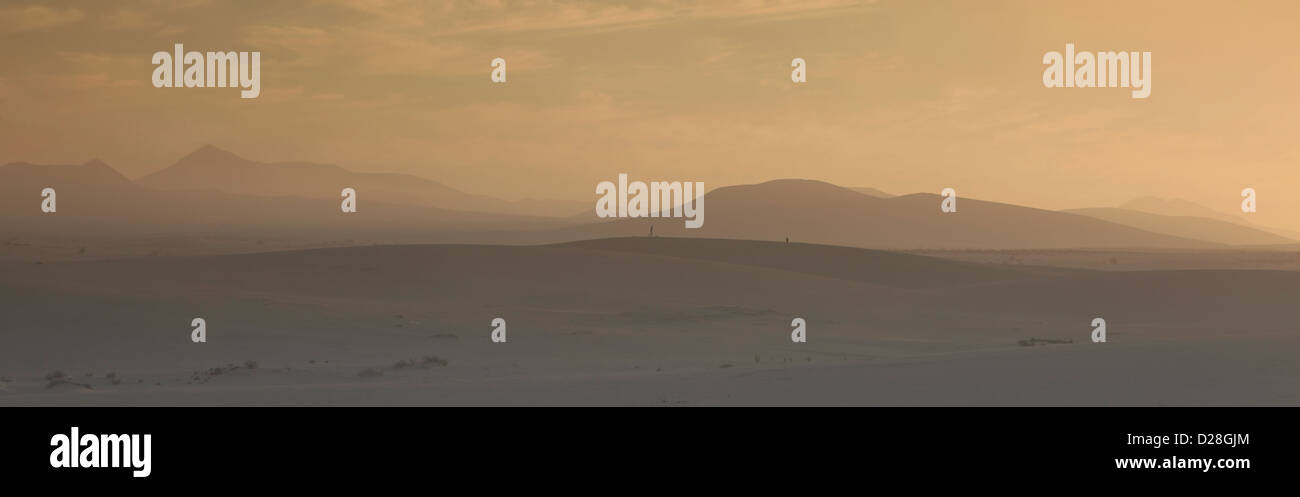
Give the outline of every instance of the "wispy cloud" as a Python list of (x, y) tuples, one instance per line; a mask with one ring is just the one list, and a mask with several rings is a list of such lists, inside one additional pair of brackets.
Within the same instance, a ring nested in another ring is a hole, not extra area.
[(72, 8), (59, 9), (40, 5), (30, 5), (28, 6), (20, 6), (0, 7), (0, 32), (17, 33), (39, 31), (73, 23), (80, 21), (87, 16), (82, 9)]
[(550, 0), (490, 0), (477, 2), (398, 0), (333, 0), (338, 6), (364, 13), (387, 26), (401, 28), (420, 28), (433, 35), (448, 36), (493, 32), (559, 31), (580, 29), (589, 30), (611, 30), (636, 27), (677, 20), (732, 18), (786, 18), (792, 16), (809, 15), (844, 7), (876, 3), (872, 0), (716, 0), (704, 2), (679, 0), (662, 0), (628, 3), (618, 3), (595, 0), (562, 1)]

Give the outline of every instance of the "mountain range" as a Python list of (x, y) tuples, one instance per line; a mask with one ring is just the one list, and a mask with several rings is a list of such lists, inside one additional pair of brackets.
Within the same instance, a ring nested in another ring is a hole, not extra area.
[[(156, 186), (160, 180), (132, 182), (99, 160), (79, 165), (41, 165), (13, 163), (0, 166), (0, 226), (13, 233), (76, 235), (263, 231), (292, 232), (313, 231), (346, 234), (399, 230), (412, 231), (513, 231), (542, 229), (563, 224), (550, 218), (499, 213), (453, 210), (425, 205), (389, 202), (381, 195), (363, 196), (357, 213), (343, 215), (336, 187), (334, 198), (314, 198), (249, 186), (241, 191), (228, 191), (229, 185), (217, 182), (191, 184), (187, 188), (163, 189)], [(48, 186), (56, 190), (57, 212), (48, 214), (41, 212), (41, 191)], [(259, 184), (263, 179), (255, 173), (237, 176)], [(302, 170), (304, 178), (312, 177), (311, 168)], [(199, 155), (215, 155), (210, 149)]]
[(599, 238), (648, 234), (651, 226), (661, 236), (782, 240), (856, 247), (894, 249), (1013, 249), (1129, 247), (1162, 248), (1212, 248), (1221, 244), (1146, 231), (1087, 216), (960, 197), (957, 212), (941, 213), (941, 197), (933, 194), (913, 194), (884, 198), (875, 197), (820, 181), (804, 180), (776, 180), (754, 185), (732, 186), (715, 189), (704, 196), (705, 224), (699, 229), (686, 229), (682, 218), (649, 218), (627, 219), (560, 229), (574, 239)]
[[(717, 188), (704, 196), (704, 227), (687, 230), (682, 218), (596, 219), (591, 204), (577, 201), (509, 201), (463, 192), (438, 182), (413, 175), (353, 172), (338, 166), (301, 162), (266, 163), (249, 160), (212, 146), (203, 146), (164, 169), (133, 182), (97, 159), (80, 165), (44, 166), (18, 162), (0, 166), (0, 225), (16, 232), (112, 233), (266, 229), (293, 231), (346, 232), (398, 230), (414, 233), (470, 233), (456, 241), (543, 243), (649, 234), (652, 225), (656, 235), (802, 242), (879, 249), (1009, 249), (1110, 248), (1194, 249), (1293, 244), (1293, 239), (1189, 202), (1139, 199), (1120, 207), (1054, 211), (970, 198), (959, 198), (957, 213), (940, 212), (941, 197), (933, 194), (890, 195), (873, 188), (845, 188), (821, 181), (788, 179)], [(339, 212), (339, 191), (346, 186), (358, 190), (359, 211), (353, 215)], [(58, 193), (58, 214), (41, 214), (39, 191), (54, 186)]]
[(380, 199), (384, 202), (465, 211), (473, 211), (536, 216), (562, 216), (574, 214), (586, 208), (585, 203), (561, 200), (525, 200), (511, 201), (463, 192), (432, 180), (409, 174), (354, 172), (335, 165), (300, 162), (265, 163), (249, 160), (208, 144), (185, 156), (169, 167), (139, 179), (141, 185), (161, 190), (181, 191), (199, 189), (209, 189), (229, 193), (263, 196), (284, 196), (337, 199), (342, 187), (351, 187), (373, 199)]
[(1083, 215), (1159, 233), (1186, 238), (1202, 240), (1229, 245), (1278, 245), (1295, 243), (1295, 241), (1275, 233), (1250, 226), (1239, 220), (1235, 222), (1217, 218), (1180, 215), (1163, 215), (1137, 210), (1121, 208), (1087, 208), (1066, 210), (1065, 212)]

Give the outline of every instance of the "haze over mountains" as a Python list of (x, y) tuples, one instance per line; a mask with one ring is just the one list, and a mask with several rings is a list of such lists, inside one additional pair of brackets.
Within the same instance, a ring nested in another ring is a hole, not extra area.
[(850, 189), (856, 192), (866, 195), (879, 198), (887, 198), (895, 196), (891, 194), (887, 193), (875, 188), (867, 187), (852, 187)]
[[(130, 181), (98, 160), (81, 165), (42, 166), (20, 163), (0, 166), (0, 223), (17, 232), (76, 234), (130, 233), (227, 232), (278, 230), (316, 230), (352, 233), (382, 230), (513, 230), (538, 229), (560, 224), (542, 218), (504, 214), (454, 211), (427, 206), (390, 203), (378, 197), (366, 201), (358, 213), (345, 215), (339, 209), (339, 199), (253, 195), (197, 188), (169, 191), (146, 187)], [(56, 189), (57, 212), (47, 214), (40, 211), (40, 193), (45, 186)]]
[(1196, 217), (1214, 219), (1235, 223), (1243, 223), (1247, 221), (1242, 217), (1221, 212), (1187, 200), (1178, 198), (1167, 199), (1149, 196), (1136, 198), (1117, 207), (1121, 209), (1144, 212), (1153, 214), (1169, 216)]
[(534, 216), (564, 216), (573, 214), (585, 208), (585, 204), (574, 201), (552, 200), (526, 200), (512, 201), (465, 193), (432, 180), (408, 174), (378, 173), (358, 173), (333, 165), (299, 162), (266, 163), (249, 160), (209, 145), (198, 149), (169, 167), (139, 179), (140, 184), (162, 190), (211, 189), (224, 192), (263, 196), (285, 196), (338, 199), (342, 187), (351, 187), (366, 194), (369, 199), (390, 203), (435, 207), (452, 210), (504, 213)]
[(1098, 248), (1102, 247), (1207, 248), (1219, 246), (1215, 243), (1149, 232), (1091, 217), (966, 198), (958, 199), (958, 212), (945, 214), (940, 211), (941, 197), (933, 194), (913, 194), (881, 199), (815, 180), (777, 180), (755, 185), (732, 186), (715, 189), (704, 196), (705, 223), (701, 229), (686, 229), (682, 218), (653, 218), (631, 219), (560, 229), (574, 239), (645, 235), (653, 224), (656, 234), (669, 236), (790, 241), (871, 248), (900, 249), (927, 249), (950, 248), (983, 249)]
[[(961, 197), (955, 214), (940, 212), (941, 197), (931, 194), (891, 195), (872, 188), (845, 188), (819, 181), (790, 179), (716, 188), (704, 196), (704, 227), (686, 230), (682, 218), (598, 219), (589, 204), (573, 201), (510, 201), (469, 194), (428, 179), (402, 174), (356, 173), (337, 166), (300, 162), (266, 163), (253, 161), (211, 146), (203, 146), (167, 168), (133, 182), (97, 159), (81, 165), (51, 166), (14, 163), (0, 167), (0, 222), (14, 231), (63, 234), (207, 232), (312, 232), (318, 237), (355, 237), (370, 234), (369, 243), (452, 242), (495, 243), (547, 243), (649, 234), (651, 226), (661, 236), (790, 241), (880, 249), (1033, 249), (1100, 248), (1196, 249), (1295, 243), (1292, 239), (1241, 222), (1187, 202), (1140, 199), (1125, 205), (1168, 212), (1199, 212), (1206, 216), (1160, 215), (1120, 208), (1053, 211)], [(39, 192), (48, 185), (58, 190), (58, 213), (41, 214)], [(358, 190), (358, 213), (341, 214), (339, 191), (346, 186)]]
[(1205, 217), (1162, 215), (1120, 208), (1087, 208), (1063, 211), (1097, 218), (1158, 233), (1231, 245), (1275, 245), (1295, 243), (1294, 240), (1240, 223)]
[(1244, 214), (1235, 214), (1223, 212), (1183, 199), (1176, 198), (1170, 199), (1165, 199), (1154, 197), (1141, 197), (1119, 205), (1119, 209), (1141, 212), (1166, 216), (1189, 217), (1222, 221), (1263, 231), (1285, 238), (1290, 241), (1284, 243), (1295, 243), (1300, 240), (1300, 231), (1256, 224)]
[[(414, 203), (425, 190), (464, 200), (473, 198), (434, 182), (400, 175), (357, 175), (329, 165), (255, 163), (207, 147), (136, 183), (99, 161), (67, 166), (0, 165), (0, 313), (0, 377), (0, 404), (472, 404), (631, 403), (978, 404), (1295, 404), (1296, 392), (1294, 306), (1300, 254), (1294, 250), (1241, 250), (1237, 244), (1277, 244), (1281, 236), (1213, 218), (1160, 215), (1119, 208), (1052, 211), (961, 197), (955, 213), (940, 212), (941, 197), (930, 193), (891, 196), (804, 179), (717, 188), (703, 196), (704, 227), (686, 230), (683, 218), (597, 220), (593, 215), (546, 217), (452, 210)], [(89, 239), (131, 234), (124, 250), (81, 240), (31, 244), (22, 239), (44, 231)], [(1110, 262), (1105, 271), (1083, 269), (1042, 256), (1057, 251)], [(337, 180), (359, 189), (359, 213), (340, 213)], [(212, 342), (197, 348), (187, 341), (194, 316), (206, 318)], [(1098, 315), (1107, 318), (1110, 341), (1103, 347), (1089, 342), (1089, 322)], [(487, 324), (497, 317), (510, 320), (509, 346), (491, 343)], [(790, 326), (794, 317), (807, 319), (809, 343), (791, 347)], [(39, 191), (48, 186), (58, 189), (58, 213), (41, 214)], [(1115, 254), (1129, 265), (1174, 259), (1176, 269), (1122, 270)], [(870, 249), (951, 249), (961, 255), (939, 257)], [(155, 234), (201, 231), (179, 245)], [(50, 371), (70, 371), (75, 381), (51, 381)], [(261, 244), (272, 233), (283, 236), (276, 244)]]

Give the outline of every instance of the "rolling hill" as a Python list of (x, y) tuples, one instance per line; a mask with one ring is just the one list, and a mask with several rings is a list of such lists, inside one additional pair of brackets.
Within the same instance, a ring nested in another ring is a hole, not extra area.
[(563, 240), (647, 235), (652, 224), (656, 234), (665, 236), (790, 241), (881, 249), (1011, 249), (1144, 247), (1149, 248), (1211, 248), (1220, 244), (1157, 233), (1085, 216), (960, 197), (956, 213), (941, 213), (941, 196), (930, 194), (913, 194), (881, 199), (815, 180), (777, 180), (758, 184), (718, 188), (704, 196), (705, 223), (700, 229), (686, 229), (682, 218), (641, 218), (612, 220), (556, 230), (553, 234)]

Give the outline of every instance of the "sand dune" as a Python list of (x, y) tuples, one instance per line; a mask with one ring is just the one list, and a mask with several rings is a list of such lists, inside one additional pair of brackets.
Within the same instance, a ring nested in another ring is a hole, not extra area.
[(1225, 249), (1170, 249), (1166, 250), (1142, 249), (1117, 250), (1099, 249), (998, 250), (928, 250), (912, 252), (920, 255), (985, 264), (994, 264), (1008, 266), (1046, 266), (1050, 267), (1113, 271), (1228, 269), (1233, 270), (1273, 270), (1300, 271), (1300, 246), (1278, 246), (1252, 247)]
[(1032, 267), (1015, 267), (965, 263), (895, 252), (810, 244), (775, 242), (739, 242), (734, 240), (678, 238), (611, 238), (568, 243), (559, 246), (595, 250), (665, 256), (787, 271), (858, 281), (898, 288), (926, 288), (1023, 279), (1067, 272), (1050, 268)]
[[(1291, 352), (1300, 341), (1294, 308), (1300, 273), (1273, 271), (1097, 272), (991, 266), (876, 251), (814, 245), (720, 240), (638, 238), (543, 246), (425, 245), (344, 248), (212, 257), (167, 257), (78, 263), (2, 264), (0, 375), (9, 379), (0, 404), (216, 404), (698, 404), (752, 403), (875, 404), (1296, 404), (1300, 374)], [(209, 343), (189, 343), (189, 320), (201, 316), (208, 321)], [(60, 370), (89, 389), (48, 388), (47, 373)], [(1107, 318), (1110, 342), (1090, 344), (1091, 318)], [(494, 317), (507, 319), (509, 343), (493, 345), (488, 338)], [(807, 319), (809, 343), (790, 343), (790, 320)], [(1021, 346), (1031, 337), (1061, 344)]]

